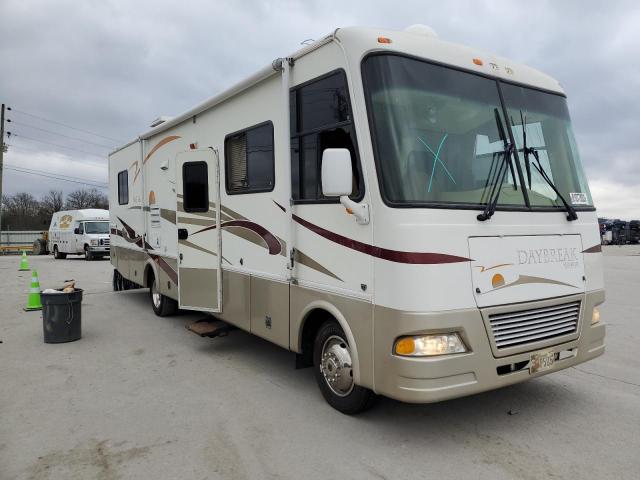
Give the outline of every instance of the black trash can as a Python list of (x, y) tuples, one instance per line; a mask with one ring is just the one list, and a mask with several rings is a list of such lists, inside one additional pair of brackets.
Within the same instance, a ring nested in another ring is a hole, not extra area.
[(76, 341), (81, 338), (81, 306), (83, 289), (76, 289), (71, 293), (41, 293), (41, 298), (43, 317), (43, 321), (44, 343), (60, 343)]

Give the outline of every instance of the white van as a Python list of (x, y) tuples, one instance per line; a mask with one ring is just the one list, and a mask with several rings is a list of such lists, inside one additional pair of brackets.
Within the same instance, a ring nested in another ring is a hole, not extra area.
[(109, 225), (109, 211), (101, 209), (84, 209), (82, 210), (71, 210), (55, 212), (52, 217), (49, 232), (49, 249), (56, 259), (64, 259), (69, 254), (85, 255), (85, 260), (90, 260), (108, 255), (110, 250)]

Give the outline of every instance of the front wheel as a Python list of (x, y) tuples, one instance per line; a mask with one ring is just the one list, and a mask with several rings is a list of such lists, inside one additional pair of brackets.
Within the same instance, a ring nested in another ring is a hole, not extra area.
[(161, 317), (168, 316), (175, 314), (178, 309), (178, 305), (176, 301), (160, 293), (157, 280), (153, 278), (151, 283), (150, 292), (150, 297), (153, 310), (156, 315)]
[(337, 322), (331, 320), (322, 325), (316, 336), (314, 344), (314, 370), (317, 383), (325, 399), (332, 407), (345, 414), (356, 414), (366, 410), (372, 406), (375, 397), (372, 391), (366, 388), (355, 384), (353, 376), (353, 364), (350, 348), (343, 331)]
[(85, 256), (85, 260), (89, 261), (93, 260), (94, 256), (93, 254), (88, 247), (88, 246), (85, 245), (84, 250)]

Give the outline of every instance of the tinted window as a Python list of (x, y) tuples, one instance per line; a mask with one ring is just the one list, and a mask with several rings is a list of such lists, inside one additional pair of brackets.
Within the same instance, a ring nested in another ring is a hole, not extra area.
[(208, 189), (208, 171), (206, 162), (188, 162), (183, 165), (183, 182), (184, 208), (185, 212), (204, 212), (208, 211), (209, 204)]
[(274, 165), (273, 124), (269, 122), (232, 134), (225, 139), (226, 187), (228, 193), (246, 193), (271, 191), (274, 187)]
[(344, 71), (339, 71), (292, 89), (290, 98), (292, 179), (292, 190), (294, 200), (305, 202), (332, 201), (337, 199), (324, 197), (321, 187), (321, 170), (322, 152), (328, 148), (345, 148), (350, 151), (352, 160), (353, 182), (352, 198), (361, 198), (363, 190), (362, 178), (357, 153), (355, 132), (352, 123), (346, 79)]
[(128, 189), (128, 170), (123, 171), (119, 172), (117, 177), (118, 181), (118, 202), (120, 205), (127, 204), (129, 200)]

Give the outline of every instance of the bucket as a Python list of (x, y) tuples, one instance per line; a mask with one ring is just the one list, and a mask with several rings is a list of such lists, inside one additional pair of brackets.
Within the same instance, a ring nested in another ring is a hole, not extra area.
[(44, 343), (61, 343), (75, 341), (81, 338), (81, 306), (83, 289), (76, 289), (71, 293), (41, 293), (41, 298), (43, 317), (43, 321)]

